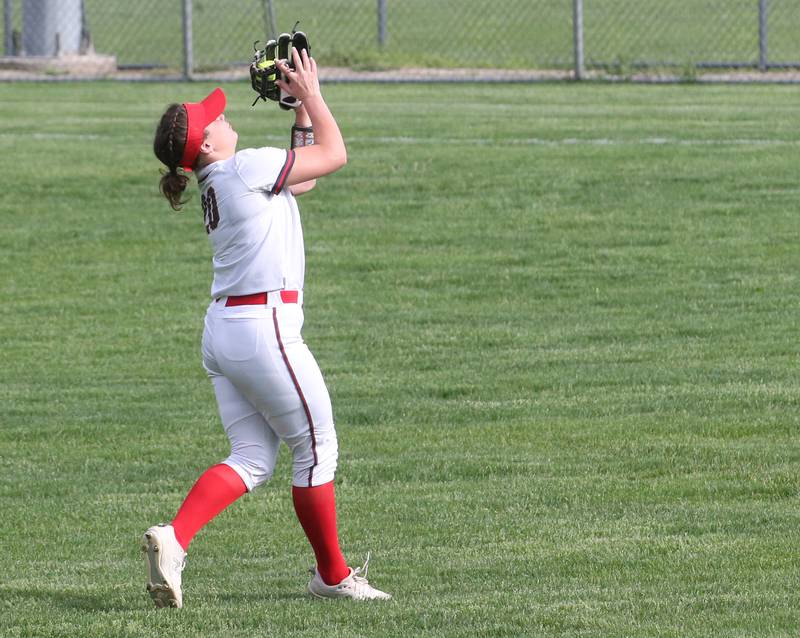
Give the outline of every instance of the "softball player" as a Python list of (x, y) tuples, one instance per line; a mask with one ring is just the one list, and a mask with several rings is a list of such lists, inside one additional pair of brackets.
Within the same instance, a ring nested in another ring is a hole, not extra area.
[(174, 209), (179, 209), (190, 171), (195, 173), (200, 188), (205, 227), (213, 249), (212, 300), (206, 313), (202, 347), (203, 363), (213, 385), (223, 425), (232, 445), (229, 458), (205, 471), (195, 483), (170, 524), (153, 526), (144, 533), (143, 546), (148, 569), (147, 588), (157, 607), (182, 607), (181, 576), (188, 546), (198, 530), (239, 497), (268, 481), (274, 470), (280, 442), (284, 441), (293, 453), (292, 493), (296, 514), (315, 553), (317, 567), (307, 589), (322, 598), (388, 599), (392, 596), (371, 586), (366, 578), (368, 562), (355, 570), (346, 564), (339, 546), (333, 481), (337, 463), (337, 440), (329, 395), (317, 363), (301, 337), (303, 317), (304, 247), (299, 211), (294, 196), (313, 188), (315, 179), (334, 172), (346, 164), (346, 149), (336, 122), (321, 95), (315, 60), (294, 50), (294, 70), (284, 61), (278, 63), (286, 81), (279, 81), (280, 88), (300, 100), (290, 149), (262, 148), (236, 151), (237, 135), (223, 113), (227, 99), (219, 87), (199, 103), (171, 104), (161, 119), (154, 141), (155, 155), (168, 167), (159, 187)]

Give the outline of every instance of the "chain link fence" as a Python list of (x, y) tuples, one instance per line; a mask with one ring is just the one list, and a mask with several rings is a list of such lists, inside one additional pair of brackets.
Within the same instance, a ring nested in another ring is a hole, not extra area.
[(800, 3), (796, 0), (509, 0), (491, 3), (470, 0), (261, 0), (3, 0), (4, 51), (0, 61), (0, 79), (63, 79), (97, 77), (127, 79), (228, 79), (245, 77), (255, 40), (264, 41), (298, 24), (308, 35), (326, 80), (429, 81), (433, 80), (482, 81), (558, 78), (693, 79), (800, 80)]

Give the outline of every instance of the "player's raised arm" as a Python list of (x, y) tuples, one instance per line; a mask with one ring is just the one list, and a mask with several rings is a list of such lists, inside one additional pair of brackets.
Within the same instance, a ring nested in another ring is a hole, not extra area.
[(314, 145), (295, 149), (295, 162), (287, 181), (290, 186), (315, 179), (334, 172), (344, 166), (347, 161), (347, 151), (338, 126), (321, 94), (315, 60), (307, 55), (304, 49), (300, 55), (295, 48), (292, 52), (295, 69), (291, 69), (285, 61), (278, 61), (279, 68), (286, 79), (275, 82), (280, 88), (302, 101), (311, 120), (314, 130)]
[[(291, 130), (291, 148), (295, 150), (306, 146), (310, 146), (314, 144), (314, 136), (312, 122), (303, 104), (295, 108), (295, 121)], [(291, 185), (290, 190), (294, 196), (298, 196), (312, 190), (316, 185), (316, 179), (300, 183)]]

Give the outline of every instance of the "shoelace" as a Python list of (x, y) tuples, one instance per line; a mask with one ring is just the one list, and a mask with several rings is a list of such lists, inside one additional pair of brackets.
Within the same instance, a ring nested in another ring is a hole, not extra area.
[(182, 557), (178, 556), (173, 557), (173, 566), (178, 572), (182, 572), (185, 568), (187, 555), (185, 553)]
[(363, 566), (361, 567), (354, 568), (353, 573), (353, 579), (357, 582), (367, 584), (367, 580), (368, 568), (371, 552), (368, 552), (366, 560)]
[[(369, 561), (371, 556), (371, 552), (368, 552), (366, 560), (363, 566), (354, 568), (352, 576), (355, 582), (359, 583), (368, 584), (367, 578)], [(308, 573), (313, 575), (317, 572), (316, 567), (312, 567), (308, 569)]]

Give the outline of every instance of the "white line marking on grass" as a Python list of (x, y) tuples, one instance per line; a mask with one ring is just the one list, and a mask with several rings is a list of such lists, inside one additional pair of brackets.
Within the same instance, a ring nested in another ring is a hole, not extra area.
[(10, 132), (8, 133), (0, 133), (0, 139), (45, 140), (45, 141), (56, 140), (94, 140), (104, 138), (110, 138), (113, 136), (107, 135), (75, 133), (49, 133), (27, 132)]
[(346, 141), (369, 143), (423, 145), (435, 144), (472, 145), (546, 146), (550, 147), (569, 146), (622, 146), (626, 145), (643, 146), (762, 146), (800, 146), (800, 140), (736, 139), (703, 140), (697, 139), (659, 138), (618, 139), (606, 138), (564, 138), (560, 139), (526, 138), (499, 139), (483, 138), (425, 138), (409, 136), (375, 136), (351, 136)]
[[(418, 145), (464, 145), (487, 146), (492, 145), (557, 147), (566, 146), (751, 146), (800, 146), (800, 140), (743, 138), (731, 139), (688, 139), (657, 137), (635, 138), (563, 138), (559, 139), (527, 138), (494, 139), (490, 138), (440, 138), (405, 136), (352, 136), (347, 138), (347, 142)], [(20, 131), (0, 133), (0, 139), (67, 140), (86, 140), (109, 139), (117, 136), (106, 134), (71, 133), (49, 133)], [(264, 142), (284, 142), (285, 135), (264, 135), (259, 138)]]

